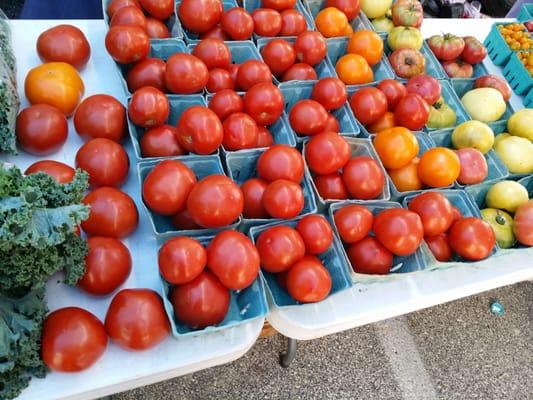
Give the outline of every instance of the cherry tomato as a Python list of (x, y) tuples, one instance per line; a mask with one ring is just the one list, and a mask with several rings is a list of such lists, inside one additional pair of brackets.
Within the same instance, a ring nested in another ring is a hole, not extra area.
[(163, 21), (171, 17), (174, 11), (174, 0), (139, 0), (142, 7), (145, 11), (153, 17)]
[(250, 39), (254, 31), (254, 22), (252, 17), (243, 7), (233, 7), (223, 13), (220, 23), (222, 28), (229, 36), (232, 40), (246, 40)]
[(263, 194), (269, 183), (259, 178), (253, 178), (246, 181), (240, 186), (243, 193), (244, 204), (243, 215), (246, 218), (250, 218), (261, 219), (268, 218), (268, 214), (264, 208), (262, 202)]
[(335, 212), (334, 219), (336, 227), (342, 241), (348, 244), (358, 242), (368, 235), (373, 225), (374, 218), (371, 212), (366, 207), (359, 205), (354, 204), (350, 205), (347, 205)]
[(292, 267), (292, 265), (304, 257), (306, 251), (304, 242), (302, 237), (296, 230), (288, 226), (283, 225), (279, 225), (268, 228), (259, 235), (256, 244), (261, 260), (261, 265), (264, 270), (271, 273), (277, 273), (285, 271)]
[(248, 90), (243, 99), (244, 111), (254, 119), (259, 126), (267, 126), (273, 124), (280, 118), (283, 113), (284, 107), (284, 99), (280, 90), (270, 82), (264, 82), (253, 86), (252, 88)]
[(368, 87), (359, 90), (352, 95), (350, 99), (350, 106), (357, 119), (364, 125), (372, 124), (379, 120), (387, 111), (387, 99), (384, 93), (378, 89), (373, 87)]
[(421, 181), (425, 184), (432, 187), (445, 187), (453, 184), (460, 174), (460, 161), (456, 153), (449, 149), (442, 147), (437, 147), (429, 150), (424, 153), (421, 158), (418, 167), (418, 174)]
[(326, 298), (330, 293), (332, 285), (331, 275), (318, 258), (311, 256), (306, 256), (294, 264), (292, 268), (288, 271), (287, 278), (287, 290), (292, 297), (299, 302), (304, 303), (318, 302)]
[(132, 265), (132, 261), (130, 253), (128, 249), (122, 242), (115, 238), (94, 236), (87, 239), (88, 249), (88, 253), (85, 259), (85, 273), (78, 283), (79, 287), (88, 293), (98, 296), (102, 296), (110, 294), (126, 281), (131, 272)]
[(415, 135), (406, 128), (397, 127), (378, 132), (373, 143), (376, 150), (385, 168), (392, 169), (396, 169), (401, 168), (407, 165), (417, 156), (419, 149), (419, 145)]
[(243, 210), (244, 204), (243, 195), (238, 185), (234, 183), (231, 179), (223, 175), (214, 174), (207, 177), (199, 181), (190, 193), (187, 202), (187, 208), (196, 223), (205, 228), (213, 228), (225, 226), (233, 223), (238, 219)]
[(328, 114), (328, 118), (325, 126), (323, 132), (332, 132), (336, 133), (340, 132), (340, 124), (339, 122), (333, 114)]
[(253, 148), (257, 146), (258, 138), (258, 131), (256, 122), (248, 115), (244, 113), (235, 113), (227, 117), (223, 123), (224, 137), (222, 144), (226, 150), (233, 151), (244, 149)]
[(220, 25), (216, 25), (208, 31), (201, 34), (200, 33), (200, 38), (201, 40), (208, 39), (218, 39), (224, 41), (226, 41), (230, 39), (229, 37)]
[(41, 343), (41, 356), (47, 367), (57, 372), (76, 372), (84, 370), (93, 365), (103, 354), (107, 346), (107, 336), (103, 325), (98, 318), (86, 310), (75, 307), (68, 307), (54, 311), (47, 316), (43, 324)]
[(146, 18), (142, 10), (134, 6), (129, 7), (125, 7), (121, 8), (115, 12), (109, 23), (110, 27), (122, 25), (125, 26), (137, 26), (145, 30), (147, 27), (147, 23)]
[(172, 217), (172, 221), (175, 227), (176, 227), (180, 230), (196, 230), (201, 228), (194, 220), (190, 214), (187, 209), (186, 209)]
[(129, 71), (126, 77), (129, 91), (133, 93), (139, 89), (146, 86), (151, 86), (156, 88), (163, 92), (166, 92), (165, 74), (166, 68), (166, 64), (163, 60), (155, 58), (147, 58), (135, 64)]
[(346, 54), (338, 60), (335, 67), (337, 74), (343, 83), (347, 85), (357, 85), (369, 83), (374, 81), (374, 75), (373, 71), (365, 58), (357, 54)]
[(217, 39), (204, 39), (197, 44), (191, 54), (203, 61), (206, 67), (210, 70), (214, 68), (218, 68), (227, 69), (231, 62), (231, 54), (228, 47), (223, 40)]
[(390, 178), (391, 178), (396, 188), (400, 192), (413, 191), (422, 189), (424, 185), (420, 179), (418, 175), (418, 165), (420, 160), (417, 156), (413, 160), (403, 167), (396, 169), (387, 170)]
[(393, 254), (378, 241), (374, 237), (368, 236), (363, 239), (355, 243), (351, 244), (347, 251), (348, 257), (354, 271), (363, 274), (376, 274), (385, 275), (389, 273), (393, 265)]
[(331, 132), (324, 132), (312, 137), (305, 147), (305, 155), (307, 164), (312, 171), (318, 174), (330, 174), (342, 169), (345, 164), (349, 161), (351, 153), (350, 146), (343, 137), (337, 133)]
[(344, 13), (349, 21), (353, 20), (359, 15), (360, 9), (360, 0), (327, 0), (325, 6), (326, 7), (334, 7), (338, 9)]
[(227, 89), (235, 89), (235, 83), (231, 75), (227, 70), (219, 68), (214, 68), (209, 71), (209, 78), (206, 87), (207, 91), (211, 93), (216, 93), (219, 91)]
[(183, 236), (168, 239), (159, 250), (158, 257), (158, 261), (159, 271), (162, 277), (168, 282), (172, 284), (179, 285), (187, 283), (193, 280), (203, 272), (207, 262), (207, 253), (203, 246), (195, 239)]
[(213, 153), (219, 148), (223, 140), (223, 126), (220, 120), (216, 114), (208, 108), (204, 106), (192, 106), (183, 112), (178, 122), (178, 140), (181, 146), (190, 152), (204, 155)]
[(419, 95), (415, 93), (408, 93), (400, 100), (394, 111), (395, 115), (395, 121), (398, 126), (402, 126), (412, 130), (420, 130), (424, 127), (428, 120), (429, 116), (430, 107), (426, 101)]
[(385, 176), (379, 164), (373, 159), (367, 156), (359, 156), (353, 158), (344, 166), (342, 176), (345, 184), (352, 198), (363, 200), (370, 200), (379, 197), (383, 190), (385, 182)]
[(259, 36), (269, 37), (273, 37), (277, 36), (281, 30), (282, 22), (281, 16), (277, 10), (266, 8), (258, 8), (253, 11), (251, 15), (253, 19), (254, 23), (254, 33)]
[(304, 16), (298, 11), (294, 9), (286, 9), (280, 13), (281, 19), (281, 28), (278, 36), (297, 36), (307, 30), (307, 23)]
[(109, 4), (107, 8), (107, 13), (110, 19), (111, 18), (112, 18), (115, 12), (119, 10), (120, 8), (132, 6), (140, 8), (142, 8), (137, 0), (114, 0), (109, 3)]
[(194, 55), (183, 53), (176, 53), (168, 58), (166, 65), (165, 80), (166, 86), (170, 92), (178, 94), (190, 94), (200, 92), (206, 85), (209, 79), (209, 74), (208, 69), (204, 62)]
[(164, 23), (157, 19), (150, 17), (146, 17), (146, 24), (147, 24), (146, 28), (148, 36), (152, 39), (166, 39), (171, 37), (168, 27)]
[(294, 48), (290, 43), (283, 39), (273, 39), (264, 46), (261, 51), (261, 54), (265, 62), (269, 67), (273, 75), (278, 76), (282, 74), (294, 64), (296, 59), (296, 53)]
[(24, 151), (36, 155), (45, 155), (53, 153), (60, 149), (67, 139), (68, 133), (68, 124), (64, 114), (56, 108), (46, 104), (37, 104), (24, 109), (18, 116), (16, 120), (16, 132), (17, 140)]
[(219, 278), (223, 285), (230, 289), (237, 290), (245, 289), (252, 284), (259, 274), (260, 264), (259, 253), (251, 241), (243, 233), (231, 230), (227, 230), (216, 235), (207, 248), (207, 264), (209, 269)]
[(407, 93), (406, 87), (400, 82), (393, 79), (386, 79), (378, 82), (377, 88), (383, 92), (387, 98), (388, 110), (393, 112), (400, 101)]
[(272, 79), (272, 75), (268, 65), (261, 61), (252, 59), (246, 61), (240, 65), (237, 73), (236, 82), (237, 85), (241, 90), (246, 91), (253, 87), (255, 85), (259, 83), (271, 83)]
[(374, 217), (373, 230), (376, 237), (386, 248), (394, 254), (400, 256), (406, 256), (415, 252), (418, 248), (423, 238), (424, 229), (420, 217), (414, 212), (398, 208), (391, 208), (380, 212), (377, 216)]
[(89, 97), (83, 100), (76, 110), (73, 119), (76, 131), (83, 139), (96, 138), (106, 138), (116, 142), (120, 142), (126, 134), (127, 130), (126, 111), (124, 107), (118, 100), (111, 96), (103, 94), (97, 94)]
[(348, 53), (357, 54), (361, 56), (371, 65), (376, 65), (381, 61), (383, 54), (383, 39), (374, 31), (363, 29), (365, 30), (356, 31), (351, 37), (348, 43), (347, 50)]
[(181, 22), (185, 29), (195, 33), (201, 33), (209, 31), (212, 28), (220, 21), (223, 11), (222, 0), (183, 0), (179, 5), (178, 10), (178, 14)]
[(122, 146), (111, 140), (103, 138), (95, 138), (86, 143), (78, 150), (75, 160), (76, 167), (88, 172), (90, 187), (111, 186), (118, 187), (122, 185), (127, 178), (129, 166), (129, 159), (125, 151)]
[(42, 161), (38, 161), (29, 166), (25, 171), (25, 175), (33, 174), (38, 172), (42, 172), (47, 174), (54, 178), (58, 182), (62, 184), (71, 182), (75, 174), (75, 170), (71, 167), (63, 163), (57, 161), (49, 160), (44, 160)]
[(225, 89), (218, 92), (210, 99), (209, 104), (209, 108), (223, 121), (230, 115), (234, 113), (241, 112), (243, 109), (243, 101), (241, 97), (233, 90)]
[(260, 177), (268, 182), (272, 182), (279, 179), (284, 179), (299, 183), (302, 181), (304, 174), (304, 162), (301, 153), (296, 149), (284, 144), (277, 144), (266, 150), (259, 158), (257, 162), (257, 172)]
[(349, 194), (340, 174), (341, 173), (336, 172), (331, 174), (325, 175), (316, 175), (313, 179), (314, 183), (319, 195), (326, 200), (341, 200), (348, 199)]
[(157, 164), (148, 174), (144, 180), (142, 190), (143, 199), (149, 209), (159, 214), (168, 216), (173, 215), (185, 209), (188, 198), (197, 181), (195, 174), (189, 167), (180, 161), (176, 160), (164, 160)]
[(418, 195), (409, 202), (408, 208), (420, 216), (424, 230), (424, 236), (435, 236), (448, 231), (453, 221), (453, 215), (452, 206), (449, 200), (442, 194), (438, 192), (430, 191)]
[(340, 79), (334, 77), (322, 78), (317, 82), (313, 89), (311, 97), (312, 99), (317, 101), (325, 107), (325, 109), (329, 111), (337, 109), (343, 106), (347, 100), (347, 93), (345, 85)]
[(40, 57), (43, 62), (65, 62), (73, 66), (78, 69), (83, 69), (89, 60), (91, 53), (90, 45), (82, 31), (75, 26), (62, 24), (64, 25), (58, 25), (41, 33), (37, 40), (37, 51)]
[(377, 133), (383, 130), (394, 128), (396, 126), (395, 123), (394, 114), (391, 112), (387, 111), (381, 118), (374, 123), (367, 126), (367, 128), (368, 132), (373, 133)]
[(152, 290), (146, 289), (124, 289), (115, 295), (108, 309), (105, 320), (105, 329), (112, 341), (124, 348), (130, 350), (145, 350), (154, 347), (164, 340), (170, 333), (170, 325), (164, 309), (162, 300), (158, 293)]
[(170, 114), (170, 108), (168, 100), (164, 93), (153, 87), (144, 87), (137, 90), (133, 95), (128, 106), (128, 114), (132, 122), (137, 125), (147, 128), (157, 127), (163, 125), (167, 120)]
[(183, 155), (187, 153), (181, 146), (178, 141), (178, 133), (177, 128), (169, 125), (164, 125), (150, 129), (144, 133), (140, 141), (141, 152), (143, 157), (167, 157)]
[(345, 36), (347, 32), (347, 28), (350, 24), (349, 23), (346, 15), (341, 11), (335, 7), (327, 7), (319, 11), (319, 12), (315, 18), (316, 29), (321, 33), (327, 38)]
[(325, 38), (323, 37), (321, 33), (313, 31), (307, 31), (299, 34), (294, 43), (294, 47), (298, 61), (304, 63), (314, 66), (320, 63), (326, 57), (327, 51), (327, 46)]
[(452, 256), (452, 251), (449, 242), (448, 238), (448, 234), (444, 233), (434, 236), (424, 238), (424, 239), (428, 245), (430, 250), (437, 260), (442, 262), (446, 262), (451, 260)]
[(206, 269), (199, 276), (189, 283), (177, 286), (172, 291), (170, 299), (173, 305), (175, 315), (178, 320), (195, 329), (200, 329), (211, 325), (215, 325), (223, 321), (228, 311), (230, 304), (230, 292), (220, 281), (216, 276)]
[(270, 147), (274, 145), (274, 139), (272, 135), (268, 129), (264, 127), (260, 126), (258, 126), (258, 136), (257, 147), (259, 148), (266, 147)]
[(110, 28), (106, 35), (105, 42), (105, 46), (108, 52), (115, 61), (122, 64), (130, 64), (142, 60), (148, 56), (150, 49), (150, 39), (145, 29), (138, 26), (126, 26), (118, 25)]
[(305, 99), (297, 102), (292, 108), (289, 113), (289, 120), (292, 127), (296, 133), (300, 135), (311, 136), (323, 132), (328, 117), (328, 113), (324, 107), (321, 104), (314, 100)]
[(307, 215), (300, 220), (296, 225), (296, 229), (304, 241), (307, 254), (311, 254), (314, 255), (323, 253), (327, 251), (333, 242), (333, 232), (327, 220), (322, 215)]
[(103, 187), (90, 192), (83, 200), (84, 204), (90, 206), (89, 218), (81, 223), (82, 229), (89, 235), (105, 236), (118, 238), (127, 236), (136, 229), (138, 222), (138, 211), (131, 197), (115, 188), (109, 187)]
[(489, 257), (496, 243), (494, 231), (488, 223), (479, 218), (473, 217), (467, 217), (460, 219), (453, 224), (449, 233), (449, 242), (452, 250), (465, 260), (476, 261)]
[(273, 218), (289, 219), (295, 217), (301, 213), (304, 207), (304, 196), (303, 191), (300, 185), (292, 181), (283, 179), (279, 179), (270, 183), (263, 195), (262, 203), (265, 209)]
[(261, 0), (261, 3), (262, 7), (269, 8), (280, 11), (291, 9), (295, 8), (296, 4), (296, 0)]
[(318, 78), (316, 71), (310, 65), (303, 63), (296, 63), (289, 68), (281, 77), (281, 81), (284, 82), (294, 80), (302, 80), (300, 81), (309, 80), (317, 80)]

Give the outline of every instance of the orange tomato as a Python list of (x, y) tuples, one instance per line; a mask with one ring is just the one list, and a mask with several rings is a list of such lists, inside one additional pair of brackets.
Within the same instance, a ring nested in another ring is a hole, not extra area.
[(460, 174), (460, 161), (455, 152), (447, 148), (441, 147), (437, 147), (429, 150), (424, 153), (421, 158), (418, 167), (418, 174), (421, 181), (428, 186), (435, 187), (444, 187), (453, 184)]
[(367, 126), (367, 130), (371, 133), (377, 133), (383, 130), (389, 129), (395, 127), (394, 113), (390, 112), (386, 112), (378, 121), (374, 123)]
[(353, 35), (354, 31), (351, 25), (351, 24), (348, 23), (345, 27), (342, 33), (342, 37), (343, 36), (351, 37)]
[(399, 192), (413, 191), (422, 189), (424, 185), (423, 184), (418, 175), (418, 166), (420, 159), (416, 156), (410, 163), (405, 166), (401, 168), (397, 169), (388, 170), (388, 173), (394, 184), (396, 188)]
[(354, 33), (350, 39), (347, 48), (347, 53), (358, 54), (365, 58), (370, 65), (375, 65), (380, 61), (383, 55), (383, 50), (384, 48), (383, 41), (377, 33), (369, 30), (362, 30)]
[(355, 54), (346, 54), (339, 59), (336, 64), (336, 71), (340, 79), (347, 85), (352, 85), (369, 83), (374, 81), (374, 74), (367, 61), (362, 56)]
[(30, 70), (25, 80), (25, 94), (28, 100), (32, 104), (47, 104), (55, 107), (61, 111), (67, 116), (72, 115), (84, 94), (84, 85), (76, 69), (69, 64), (62, 62), (50, 62), (38, 66)]
[(326, 38), (344, 36), (346, 29), (346, 25), (349, 25), (348, 19), (344, 13), (338, 9), (334, 7), (327, 7), (320, 11), (317, 15), (315, 19), (315, 23), (318, 31)]
[(418, 141), (415, 135), (409, 130), (403, 127), (395, 127), (378, 132), (373, 143), (376, 150), (385, 168), (390, 169), (396, 169), (404, 167), (408, 164), (417, 156), (419, 149)]

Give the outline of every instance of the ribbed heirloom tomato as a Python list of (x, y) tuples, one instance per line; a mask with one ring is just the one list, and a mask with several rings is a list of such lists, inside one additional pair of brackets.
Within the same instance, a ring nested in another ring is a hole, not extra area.
[(348, 205), (335, 212), (334, 219), (336, 227), (343, 242), (348, 243), (354, 243), (359, 241), (369, 234), (373, 224), (373, 215), (367, 208), (360, 205), (352, 204), (354, 205)]
[(290, 43), (283, 39), (274, 39), (267, 43), (261, 50), (261, 54), (265, 62), (269, 67), (272, 73), (276, 76), (278, 76), (282, 74), (294, 64), (296, 60), (296, 55), (295, 48)]
[(364, 88), (357, 91), (350, 97), (350, 106), (357, 119), (364, 125), (371, 124), (379, 120), (386, 112), (388, 107), (387, 103), (387, 99), (383, 92), (373, 87), (367, 87), (369, 88)]
[(280, 145), (275, 145), (265, 151), (259, 158), (257, 162), (257, 171), (259, 176), (269, 182), (279, 179), (284, 179), (292, 181), (296, 183), (300, 183), (304, 175), (304, 163), (302, 155), (296, 149), (286, 145), (278, 144)]
[(26, 170), (25, 175), (33, 174), (38, 172), (42, 172), (48, 174), (60, 183), (66, 183), (71, 182), (75, 174), (75, 170), (71, 167), (63, 163), (57, 161), (49, 160), (41, 160), (43, 161), (38, 161), (29, 166)]
[(243, 215), (246, 218), (268, 218), (268, 214), (264, 208), (262, 201), (264, 192), (268, 186), (268, 182), (258, 178), (253, 178), (246, 181), (240, 186), (243, 193), (244, 204)]
[(377, 33), (369, 30), (362, 30), (354, 33), (348, 42), (347, 53), (357, 54), (361, 56), (371, 65), (379, 63), (383, 55), (383, 41)]
[(305, 255), (305, 244), (300, 234), (294, 229), (288, 226), (282, 225), (278, 225), (267, 229), (261, 233), (257, 239), (256, 244), (260, 257), (262, 268), (266, 271), (272, 273), (278, 273), (288, 270), (291, 266)]
[(148, 56), (150, 49), (150, 39), (145, 29), (138, 26), (130, 26), (118, 25), (110, 28), (106, 35), (105, 42), (105, 46), (108, 52), (115, 61), (122, 64), (130, 64), (142, 60)]
[(118, 100), (111, 96), (103, 94), (97, 94), (89, 97), (83, 100), (76, 110), (74, 117), (74, 125), (77, 133), (84, 139), (95, 138), (106, 138), (119, 143), (125, 135), (127, 129), (126, 112), (125, 108)]
[(163, 92), (153, 87), (144, 87), (137, 90), (133, 95), (128, 106), (128, 114), (132, 122), (137, 125), (147, 128), (155, 127), (163, 125), (167, 120), (170, 113), (170, 106), (167, 98)]
[(179, 285), (184, 284), (193, 280), (202, 273), (207, 263), (207, 253), (201, 243), (194, 239), (183, 236), (169, 239), (160, 249), (158, 255), (158, 261), (159, 271), (162, 277), (168, 282), (172, 284)]
[(203, 61), (208, 69), (219, 68), (227, 69), (231, 62), (231, 54), (229, 49), (222, 39), (211, 39), (207, 38), (200, 41), (194, 48), (191, 54)]
[(402, 168), (408, 164), (417, 156), (419, 149), (419, 145), (415, 135), (406, 128), (398, 127), (393, 128), (378, 132), (373, 143), (376, 150), (385, 168), (392, 169)]
[(169, 57), (166, 64), (165, 81), (166, 86), (170, 92), (178, 94), (191, 94), (201, 91), (206, 85), (209, 79), (209, 74), (208, 69), (204, 62), (194, 55), (183, 53), (176, 53)]
[(259, 36), (272, 37), (278, 36), (281, 29), (282, 21), (281, 16), (279, 12), (275, 10), (267, 8), (260, 8), (255, 10), (251, 13), (254, 23), (254, 33)]
[(367, 274), (388, 274), (393, 264), (393, 254), (372, 236), (368, 236), (363, 239), (355, 243), (351, 244), (347, 251), (348, 257), (354, 271), (358, 273)]
[(307, 253), (313, 255), (322, 253), (328, 250), (332, 243), (333, 239), (333, 232), (329, 223), (322, 215), (307, 215), (300, 220), (296, 225), (296, 229), (303, 239)]
[(178, 11), (178, 15), (183, 26), (188, 30), (195, 33), (201, 33), (209, 31), (212, 28), (219, 22), (223, 12), (222, 0), (184, 0), (179, 4)]
[(82, 31), (76, 27), (71, 25), (62, 24), (56, 26), (41, 33), (38, 38), (37, 43), (37, 51), (40, 57), (43, 62), (65, 62), (73, 66), (78, 69), (84, 68), (90, 58), (91, 52), (90, 45)]
[(348, 97), (345, 85), (340, 79), (333, 77), (327, 77), (318, 81), (313, 88), (311, 98), (317, 101), (325, 107), (329, 111), (337, 109), (343, 106), (346, 102)]
[(163, 125), (148, 130), (143, 134), (140, 140), (141, 153), (143, 157), (166, 157), (183, 155), (188, 152), (179, 144), (177, 128), (169, 125)]
[(156, 88), (163, 92), (167, 92), (165, 78), (166, 64), (164, 60), (153, 58), (147, 58), (135, 64), (129, 71), (126, 77), (129, 91), (133, 93), (137, 90), (145, 86), (151, 86)]
[(427, 150), (421, 157), (418, 167), (418, 174), (421, 181), (428, 186), (435, 187), (445, 187), (453, 184), (460, 174), (460, 161), (456, 153), (448, 148), (441, 147), (438, 147)]
[(312, 137), (305, 147), (305, 155), (308, 166), (314, 172), (318, 174), (326, 174), (333, 173), (341, 169), (349, 160), (351, 153), (350, 146), (342, 136), (334, 132), (324, 132)]
[(216, 114), (222, 122), (230, 115), (237, 112), (241, 112), (244, 106), (243, 101), (241, 97), (238, 93), (233, 90), (229, 89), (225, 89), (218, 92), (210, 99), (208, 106)]
[(287, 289), (290, 295), (296, 300), (303, 303), (317, 302), (322, 300), (327, 297), (331, 290), (332, 284), (331, 276), (329, 272), (317, 257), (307, 255), (295, 263), (290, 269), (287, 274)]
[(281, 17), (281, 28), (278, 36), (297, 36), (306, 30), (307, 30), (307, 23), (305, 18), (298, 10), (292, 9), (286, 9), (280, 13)]
[(423, 239), (424, 229), (420, 217), (414, 212), (399, 208), (391, 208), (380, 212), (374, 219), (373, 230), (376, 237), (386, 248), (394, 254), (400, 256), (406, 256), (415, 252), (418, 248)]
[(181, 146), (188, 151), (204, 155), (213, 153), (219, 148), (223, 140), (223, 126), (217, 115), (211, 110), (204, 106), (192, 106), (183, 112), (178, 122), (177, 128), (178, 130), (178, 140)]
[(428, 192), (415, 196), (409, 203), (408, 208), (420, 216), (424, 230), (424, 236), (435, 236), (448, 231), (453, 221), (453, 214), (452, 205), (448, 199), (442, 194), (438, 192)]
[(276, 86), (269, 82), (254, 85), (244, 96), (243, 101), (243, 110), (254, 119), (259, 126), (267, 126), (276, 122), (282, 115), (284, 108), (284, 99), (282, 93)]
[(301, 186), (293, 181), (283, 179), (279, 179), (270, 183), (263, 195), (262, 203), (266, 211), (274, 218), (288, 219), (293, 218), (300, 214), (304, 207), (304, 195)]

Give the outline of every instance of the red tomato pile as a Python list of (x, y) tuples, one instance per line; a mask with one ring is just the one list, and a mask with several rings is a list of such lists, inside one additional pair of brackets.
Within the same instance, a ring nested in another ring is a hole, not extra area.
[(276, 274), (277, 280), (281, 287), (287, 291), (292, 298), (301, 303), (309, 303), (321, 301), (327, 297), (331, 291), (332, 283), (330, 272), (317, 256), (327, 251), (333, 242), (333, 233), (331, 227), (325, 218), (320, 215), (311, 214), (300, 219), (295, 228), (285, 225), (279, 225), (268, 228), (259, 235), (256, 241), (256, 246), (260, 259), (262, 269), (266, 272)]

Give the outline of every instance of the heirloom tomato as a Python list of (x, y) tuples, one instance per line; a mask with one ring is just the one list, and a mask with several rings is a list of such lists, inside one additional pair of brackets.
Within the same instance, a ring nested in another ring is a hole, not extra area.
[(443, 61), (451, 61), (456, 59), (460, 56), (464, 49), (465, 44), (464, 40), (460, 37), (456, 36), (452, 34), (445, 34), (443, 35), (434, 35), (430, 37), (427, 41), (430, 48), (436, 56), (438, 60)]
[(414, 131), (420, 130), (425, 126), (429, 119), (430, 107), (426, 101), (419, 95), (415, 93), (409, 93), (401, 99), (394, 111), (396, 124)]
[(337, 74), (343, 83), (347, 85), (357, 85), (369, 83), (374, 81), (374, 74), (369, 64), (361, 55), (355, 54), (347, 54), (338, 59), (335, 67)]
[(437, 147), (429, 150), (424, 153), (421, 158), (418, 167), (418, 174), (422, 182), (427, 185), (433, 187), (445, 187), (453, 184), (455, 180), (459, 177), (461, 165), (459, 158), (455, 152), (449, 149), (442, 147)]

